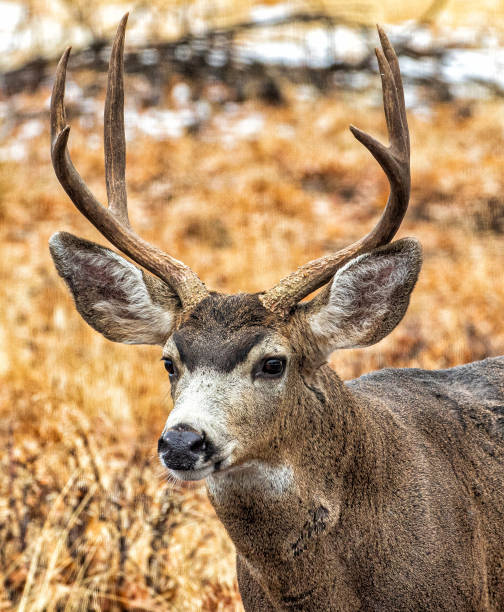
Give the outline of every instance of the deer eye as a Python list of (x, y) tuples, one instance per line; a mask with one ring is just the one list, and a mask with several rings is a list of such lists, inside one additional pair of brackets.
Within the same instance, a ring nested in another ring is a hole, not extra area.
[(269, 378), (278, 378), (283, 374), (285, 366), (285, 358), (266, 358), (262, 363), (261, 368), (258, 374), (262, 377)]
[(176, 372), (175, 366), (172, 360), (168, 358), (162, 358), (162, 360), (164, 364), (164, 366), (170, 377), (175, 376)]

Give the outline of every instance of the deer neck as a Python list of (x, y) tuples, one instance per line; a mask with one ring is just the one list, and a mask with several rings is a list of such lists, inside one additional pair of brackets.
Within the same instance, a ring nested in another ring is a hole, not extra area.
[(274, 558), (285, 563), (311, 558), (307, 551), (317, 549), (316, 543), (338, 525), (343, 507), (351, 504), (352, 486), (365, 475), (367, 488), (379, 491), (378, 481), (383, 479), (387, 470), (385, 450), (392, 441), (388, 440), (388, 425), (371, 408), (358, 400), (329, 367), (323, 366), (311, 377), (303, 379), (302, 386), (281, 413), (275, 430), (262, 456), (226, 473), (213, 475), (207, 479), (208, 493), (217, 513), (234, 542), (238, 552), (255, 566), (264, 567)]

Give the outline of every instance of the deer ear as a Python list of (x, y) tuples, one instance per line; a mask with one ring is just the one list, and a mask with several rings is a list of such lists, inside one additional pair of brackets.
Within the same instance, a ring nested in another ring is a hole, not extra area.
[(162, 281), (143, 272), (124, 258), (109, 249), (65, 232), (58, 232), (52, 236), (49, 242), (50, 251), (59, 275), (64, 279), (72, 294), (77, 310), (87, 323), (110, 340), (130, 344), (152, 344), (163, 345), (174, 327), (175, 315), (179, 308), (179, 300), (175, 293)]
[(308, 322), (323, 353), (329, 354), (336, 349), (362, 347), (376, 343), (393, 330), (403, 317), (408, 306), (410, 296), (418, 277), (422, 261), (420, 244), (415, 239), (407, 238), (379, 248), (353, 259), (336, 273), (331, 283), (327, 298), (323, 300), (315, 298), (306, 305)]

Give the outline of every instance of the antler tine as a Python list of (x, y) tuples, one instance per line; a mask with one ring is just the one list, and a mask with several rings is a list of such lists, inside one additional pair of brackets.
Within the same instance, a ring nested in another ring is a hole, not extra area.
[(404, 96), (403, 86), (398, 59), (395, 51), (382, 28), (378, 24), (377, 29), (384, 54), (392, 73), (396, 91), (396, 98), (402, 126), (401, 136), (405, 137), (405, 147), (409, 156), (410, 150), (410, 142), (405, 103)]
[(66, 116), (64, 104), (64, 95), (67, 64), (72, 47), (68, 47), (63, 54), (58, 64), (52, 92), (50, 113), (51, 133), (51, 154), (54, 146), (55, 139), (66, 126)]
[(363, 238), (337, 252), (309, 262), (284, 278), (277, 285), (260, 296), (263, 305), (271, 310), (287, 313), (303, 298), (329, 281), (339, 269), (350, 259), (358, 255), (390, 242), (398, 230), (407, 209), (410, 191), (410, 147), (403, 88), (398, 61), (394, 50), (382, 29), (377, 26), (382, 48), (376, 51), (382, 82), (383, 102), (390, 143), (389, 148), (356, 127), (350, 126), (353, 135), (371, 152), (386, 174), (390, 187), (390, 194), (384, 211), (375, 227)]
[(202, 299), (208, 295), (208, 291), (203, 283), (189, 267), (145, 241), (132, 231), (128, 221), (125, 178), (125, 147), (123, 113), (123, 87), (122, 83), (124, 34), (127, 18), (126, 14), (118, 28), (110, 62), (105, 117), (105, 155), (107, 188), (110, 205), (108, 209), (104, 208), (89, 190), (72, 163), (67, 147), (70, 129), (66, 124), (64, 101), (65, 80), (70, 48), (65, 51), (58, 65), (51, 100), (51, 157), (56, 176), (78, 210), (117, 248), (132, 259), (168, 284), (178, 295), (184, 310), (190, 310)]
[(110, 212), (122, 223), (129, 226), (129, 221), (127, 209), (127, 199), (125, 175), (125, 159), (126, 151), (124, 125), (124, 97), (123, 74), (123, 60), (125, 33), (128, 16), (127, 12), (119, 24), (110, 57), (107, 90), (104, 112), (104, 140), (106, 185)]

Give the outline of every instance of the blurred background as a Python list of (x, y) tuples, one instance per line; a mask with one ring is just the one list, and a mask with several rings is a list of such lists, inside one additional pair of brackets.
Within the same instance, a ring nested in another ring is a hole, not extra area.
[(129, 208), (133, 226), (141, 235), (189, 264), (211, 288), (225, 292), (265, 290), (298, 265), (354, 241), (372, 227), (386, 202), (388, 187), (383, 172), (347, 129), (350, 122), (386, 141), (379, 77), (373, 50), (379, 41), (373, 24), (382, 23), (398, 53), (405, 86), (412, 145), (412, 198), (399, 236), (414, 235), (423, 243), (425, 263), (407, 315), (397, 330), (373, 348), (335, 353), (331, 363), (344, 380), (381, 367), (443, 368), (504, 353), (502, 264), (504, 253), (504, 5), (501, 1), (398, 0), (257, 2), (250, 0), (107, 2), (102, 0), (1, 2), (0, 9), (0, 447), (0, 610), (40, 611), (59, 610), (242, 610), (235, 578), (233, 547), (213, 512), (202, 485), (184, 486), (168, 481), (156, 458), (156, 443), (170, 409), (169, 382), (162, 366), (160, 348), (115, 346), (84, 324), (49, 259), (47, 240), (54, 231), (67, 230), (103, 244), (104, 240), (74, 208), (55, 179), (49, 156), (49, 99), (56, 63), (66, 46), (73, 45), (66, 91), (72, 160), (98, 198), (106, 202), (103, 163), (103, 106), (110, 42), (122, 14), (131, 11), (126, 39), (125, 111)]

